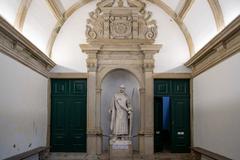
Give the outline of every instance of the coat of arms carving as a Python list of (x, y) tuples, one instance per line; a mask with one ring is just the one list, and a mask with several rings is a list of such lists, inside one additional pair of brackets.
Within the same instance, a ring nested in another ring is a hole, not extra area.
[(97, 8), (92, 12), (89, 13), (90, 17), (87, 21), (87, 25), (86, 34), (88, 43), (98, 42), (102, 42), (125, 41), (129, 42), (129, 41), (149, 43), (153, 43), (157, 35), (157, 26), (155, 20), (151, 20), (151, 12), (147, 12), (145, 9), (145, 3), (140, 0), (102, 0), (97, 4)]

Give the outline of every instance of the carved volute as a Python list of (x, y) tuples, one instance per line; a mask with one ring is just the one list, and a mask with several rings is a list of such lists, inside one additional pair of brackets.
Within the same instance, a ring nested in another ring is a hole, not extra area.
[(95, 43), (115, 43), (113, 42), (119, 43), (124, 42), (129, 43), (129, 42), (133, 43), (144, 44), (152, 44), (157, 36), (157, 26), (155, 20), (151, 20), (151, 12), (145, 10), (145, 4), (140, 0), (102, 0), (101, 2), (97, 3), (97, 7), (94, 12), (90, 12), (90, 17), (87, 21), (87, 25), (86, 32), (87, 42), (91, 44)]

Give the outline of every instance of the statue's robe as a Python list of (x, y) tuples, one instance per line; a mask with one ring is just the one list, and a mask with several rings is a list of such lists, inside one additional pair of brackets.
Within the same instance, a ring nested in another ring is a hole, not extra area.
[(112, 132), (113, 135), (128, 135), (128, 109), (129, 99), (127, 95), (128, 94), (122, 93), (118, 93), (116, 94), (115, 94), (112, 100), (110, 108), (111, 114), (111, 121), (110, 128)]

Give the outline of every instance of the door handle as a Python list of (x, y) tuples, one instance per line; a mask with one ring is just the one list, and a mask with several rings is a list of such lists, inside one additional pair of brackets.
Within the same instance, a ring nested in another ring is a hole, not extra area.
[(156, 131), (156, 134), (160, 134), (160, 131)]

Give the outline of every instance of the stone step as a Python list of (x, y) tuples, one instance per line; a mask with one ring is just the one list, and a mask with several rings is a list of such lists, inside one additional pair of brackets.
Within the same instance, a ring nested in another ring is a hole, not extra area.
[[(95, 156), (87, 155), (87, 153), (78, 153), (60, 152), (51, 152), (50, 155), (47, 160), (109, 160), (109, 157), (107, 153), (105, 153), (100, 156)], [(158, 154), (154, 154), (154, 160), (191, 160), (191, 157), (189, 153), (156, 153)], [(133, 156), (133, 160), (146, 160), (144, 157), (136, 153), (134, 153)]]
[(66, 152), (68, 153), (64, 152), (51, 152), (49, 156), (48, 160), (82, 160), (86, 159), (87, 155), (86, 153), (72, 153)]

